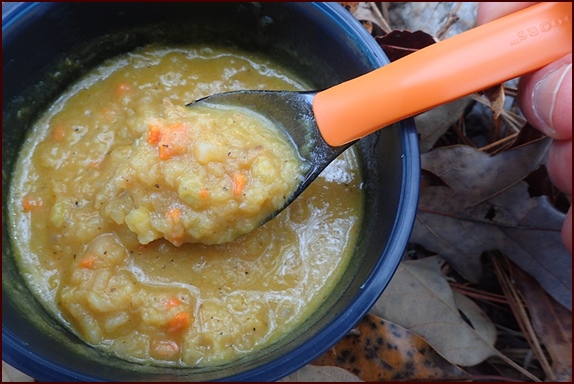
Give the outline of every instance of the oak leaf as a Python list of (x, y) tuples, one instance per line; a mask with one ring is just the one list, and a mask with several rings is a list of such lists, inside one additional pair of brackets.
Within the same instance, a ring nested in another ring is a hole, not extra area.
[(468, 108), (472, 100), (470, 97), (464, 97), (442, 105), (420, 114), (414, 116), (415, 124), (419, 138), (419, 148), (421, 153), (425, 153), (432, 149), (436, 142), (448, 131), (451, 126), (461, 119), (466, 108)]
[(565, 215), (554, 207), (546, 196), (531, 197), (528, 192), (528, 185), (522, 180), (544, 163), (545, 157), (550, 141), (545, 138), (492, 156), (471, 147), (465, 146), (446, 147), (435, 149), (421, 156), (423, 172), (431, 175), (432, 182), (421, 191), (418, 211), (411, 240), (446, 259), (453, 268), (471, 282), (479, 282), (482, 273), (481, 254), (486, 251), (499, 250), (538, 281), (545, 290), (561, 304), (571, 309), (572, 293), (572, 258), (562, 242), (560, 232)]
[(337, 366), (345, 369), (356, 375), (364, 381), (426, 381), (430, 380), (439, 381), (469, 379), (470, 375), (460, 368), (450, 363), (432, 349), (430, 345), (419, 336), (398, 325), (374, 315), (367, 314), (351, 333), (347, 335), (328, 351), (313, 362), (314, 365), (327, 366)]
[(494, 347), (496, 339), (496, 330), (493, 324), (477, 305), (469, 299), (452, 291), (440, 268), (444, 262), (439, 256), (432, 256), (421, 260), (401, 262), (390, 283), (370, 312), (401, 326), (422, 337), (439, 353), (452, 364), (463, 366), (473, 366), (498, 353)]

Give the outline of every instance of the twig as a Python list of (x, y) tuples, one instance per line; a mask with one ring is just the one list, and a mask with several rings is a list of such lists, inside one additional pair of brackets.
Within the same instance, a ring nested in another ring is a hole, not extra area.
[(492, 149), (508, 143), (510, 141), (515, 140), (518, 135), (518, 133), (514, 133), (501, 139), (495, 142), (493, 142), (482, 147), (478, 149), (484, 152), (488, 152)]
[(525, 369), (509, 358), (503, 354), (499, 352), (496, 356), (503, 361), (509, 366), (513, 368), (534, 382), (541, 382), (543, 381)]
[(518, 91), (516, 87), (512, 87), (505, 84), (505, 94), (510, 97), (515, 98), (517, 97)]
[[(489, 144), (478, 149), (484, 152), (489, 152), (494, 148), (498, 148), (498, 150), (505, 149), (500, 147), (507, 145), (516, 138), (521, 129), (525, 126), (526, 121), (522, 116), (505, 108), (501, 110), (500, 115), (501, 119), (496, 119), (493, 126), (490, 130)], [(478, 102), (483, 105), (490, 107), (490, 103), (486, 97), (477, 93), (470, 95), (473, 100)], [(500, 131), (502, 124), (503, 120), (506, 128), (513, 132), (500, 139), (496, 139), (500, 135)], [(505, 86), (505, 93), (507, 92), (507, 88)]]
[(495, 324), (495, 326), (499, 331), (500, 332), (504, 332), (504, 333), (515, 337), (519, 337), (524, 338), (524, 336), (523, 332), (515, 330), (499, 324)]
[(444, 25), (440, 28), (435, 37), (439, 40), (443, 40), (447, 33), (450, 28), (460, 19), (458, 15), (457, 14), (462, 4), (461, 2), (457, 2), (456, 7), (453, 12), (449, 12), (447, 20)]
[(489, 141), (492, 143), (497, 141), (501, 135), (500, 136), (501, 126), (502, 121), (497, 118), (493, 118), (493, 123), (491, 126), (489, 130)]
[(392, 29), (387, 21), (383, 15), (378, 8), (375, 2), (370, 2), (368, 3), (372, 11), (373, 15), (374, 18), (377, 19), (377, 22), (381, 28), (385, 33), (389, 33), (393, 30)]
[(526, 119), (525, 118), (510, 110), (505, 109), (501, 111), (501, 116), (510, 127), (512, 129), (516, 132), (519, 132), (521, 128), (525, 125), (526, 121)]
[[(460, 140), (466, 145), (470, 146), (471, 147), (475, 147), (474, 143), (471, 140), (465, 133), (465, 127), (464, 116), (459, 120), (458, 124), (456, 123), (451, 126), (451, 128), (459, 139)], [(462, 126), (462, 130), (461, 128), (460, 126)]]
[(449, 284), (451, 288), (467, 296), (471, 297), (485, 301), (504, 304), (508, 304), (508, 300), (505, 296), (479, 290), (460, 283), (454, 282), (450, 282)]
[(389, 7), (389, 3), (387, 2), (380, 2), (381, 10), (382, 14), (384, 19), (390, 21)]
[(502, 267), (501, 262), (498, 258), (493, 258), (493, 265), (495, 273), (499, 280), (501, 287), (507, 298), (518, 324), (522, 331), (524, 336), (531, 347), (547, 377), (548, 380), (552, 381), (556, 380), (555, 376), (538, 340), (534, 331), (525, 307), (523, 299), (512, 283)]
[(491, 104), (485, 96), (478, 93), (474, 93), (469, 96), (472, 98), (472, 99), (486, 106), (488, 106)]

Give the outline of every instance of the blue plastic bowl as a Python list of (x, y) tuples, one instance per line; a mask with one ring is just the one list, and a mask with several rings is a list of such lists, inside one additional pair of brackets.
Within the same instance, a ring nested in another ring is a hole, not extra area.
[(2, 356), (4, 361), (40, 381), (275, 381), (311, 362), (339, 340), (365, 315), (386, 287), (395, 271), (407, 244), (414, 221), (418, 201), (420, 169), (417, 135), (411, 118), (358, 141), (361, 156), (367, 198), (362, 232), (352, 260), (341, 281), (312, 317), (283, 340), (247, 358), (214, 368), (171, 368), (151, 366), (124, 361), (86, 345), (46, 312), (30, 292), (18, 271), (10, 238), (11, 224), (5, 218), (7, 196), (18, 151), (32, 122), (67, 86), (103, 60), (150, 42), (181, 43), (203, 41), (231, 42), (245, 49), (266, 53), (289, 66), (319, 90), (360, 75), (389, 63), (382, 50), (354, 17), (337, 3), (110, 3), (2, 3), (2, 10), (2, 197), (3, 220), (2, 263)]

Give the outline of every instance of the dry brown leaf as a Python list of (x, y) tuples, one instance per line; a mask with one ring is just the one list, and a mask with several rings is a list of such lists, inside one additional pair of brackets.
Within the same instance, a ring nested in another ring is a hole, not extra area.
[(435, 43), (436, 41), (432, 36), (422, 31), (416, 31), (412, 32), (404, 30), (394, 30), (384, 36), (376, 36), (375, 39), (380, 47), (381, 47), (391, 62), (399, 59), (411, 53)]
[(544, 139), (491, 156), (468, 146), (446, 147), (435, 149), (421, 156), (423, 171), (432, 173), (440, 183), (424, 188), (421, 192), (417, 217), (410, 242), (416, 243), (446, 259), (455, 270), (471, 282), (479, 281), (482, 271), (480, 258), (483, 251), (499, 250), (536, 279), (548, 293), (567, 308), (571, 308), (572, 296), (572, 259), (559, 237), (565, 215), (556, 209), (545, 196), (531, 197), (528, 192), (528, 185), (522, 180), (542, 164), (550, 142)]
[(377, 8), (376, 3), (368, 2), (357, 2), (352, 12), (353, 16), (365, 26), (369, 32), (373, 35), (380, 35), (389, 32), (391, 29), (387, 22), (381, 13)]
[(488, 106), (493, 113), (493, 118), (497, 120), (504, 109), (505, 97), (504, 84), (499, 84), (482, 91), (482, 94), (487, 98), (488, 102)]
[(333, 366), (326, 366), (324, 367), (311, 365), (307, 365), (290, 375), (278, 380), (278, 382), (363, 382), (360, 378), (346, 370), (342, 368)]
[(555, 377), (549, 377), (550, 381), (572, 382), (572, 312), (556, 302), (553, 298), (549, 296), (531, 276), (527, 274), (515, 265), (510, 263), (511, 272), (515, 286), (517, 287), (524, 299), (527, 305), (533, 327), (540, 341), (546, 348), (552, 360), (552, 368)]
[(472, 99), (468, 97), (458, 99), (420, 114), (414, 117), (415, 124), (419, 137), (419, 146), (421, 154), (429, 151), (443, 134), (447, 132), (450, 127), (462, 117), (465, 110), (469, 105)]
[(543, 138), (544, 136), (539, 130), (533, 127), (530, 123), (526, 123), (521, 129), (516, 138), (509, 146), (506, 150), (520, 147), (532, 142), (537, 141)]
[(433, 349), (424, 339), (391, 322), (369, 314), (358, 324), (354, 331), (346, 336), (328, 351), (311, 364), (323, 366), (337, 366), (343, 368), (356, 375), (365, 381), (423, 381), (431, 380), (438, 381), (470, 379), (470, 376), (465, 371), (447, 361), (437, 353)]
[[(443, 38), (448, 38), (472, 28), (475, 26), (477, 2), (389, 2), (389, 22), (395, 29), (416, 30), (421, 30), (437, 37), (441, 34)], [(454, 17), (455, 23), (452, 23)]]
[(359, 5), (359, 2), (337, 2), (351, 13), (354, 13), (357, 9)]
[(373, 23), (371, 21), (365, 20), (360, 20), (361, 23), (366, 30), (371, 34), (373, 33)]
[[(452, 364), (463, 366), (473, 366), (498, 353), (494, 346), (496, 339), (496, 328), (475, 303), (466, 298), (455, 295), (441, 271), (441, 266), (444, 262), (441, 258), (434, 256), (419, 260), (401, 262), (391, 282), (371, 310), (370, 313), (402, 326), (422, 337), (439, 353)], [(465, 314), (465, 319), (461, 318), (461, 313)]]
[(21, 372), (3, 361), (2, 364), (2, 382), (34, 382), (35, 380), (31, 377)]

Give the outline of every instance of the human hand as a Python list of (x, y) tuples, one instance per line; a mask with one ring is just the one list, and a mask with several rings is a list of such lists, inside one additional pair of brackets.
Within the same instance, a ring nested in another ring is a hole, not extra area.
[[(554, 140), (549, 151), (547, 167), (551, 180), (562, 191), (571, 196), (572, 192), (572, 55), (571, 53), (535, 72), (522, 76), (519, 82), (518, 93), (518, 99), (521, 110), (531, 125), (535, 127)], [(531, 2), (498, 3), (488, 2), (480, 2), (478, 6), (477, 23), (479, 25), (535, 4)], [(562, 228), (562, 240), (572, 255), (572, 207), (570, 207)]]

